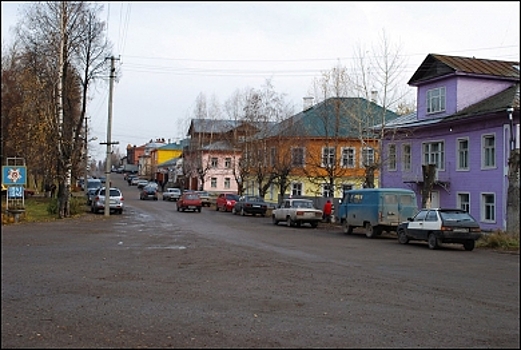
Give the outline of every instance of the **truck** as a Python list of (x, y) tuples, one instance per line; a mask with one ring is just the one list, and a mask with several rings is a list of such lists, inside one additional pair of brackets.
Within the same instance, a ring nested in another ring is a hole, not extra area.
[(365, 188), (345, 191), (339, 207), (337, 215), (343, 227), (343, 232), (350, 235), (355, 227), (363, 227), (367, 238), (372, 238), (379, 235), (383, 232), (396, 232), (399, 224), (414, 216), (418, 211), (417, 200), (414, 191), (408, 189), (398, 188)]
[(134, 164), (124, 164), (123, 167), (122, 172), (133, 173), (137, 173), (138, 171), (138, 165)]

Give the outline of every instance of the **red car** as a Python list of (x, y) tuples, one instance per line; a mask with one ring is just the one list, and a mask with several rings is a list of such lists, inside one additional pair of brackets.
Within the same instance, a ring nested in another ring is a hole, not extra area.
[(235, 194), (227, 193), (221, 193), (216, 199), (216, 211), (222, 210), (226, 212), (231, 212), (234, 207), (236, 202), (239, 200), (239, 196)]
[(177, 209), (177, 211), (182, 211), (189, 210), (201, 212), (202, 205), (202, 201), (198, 194), (192, 193), (188, 193), (184, 192), (179, 198), (176, 203)]

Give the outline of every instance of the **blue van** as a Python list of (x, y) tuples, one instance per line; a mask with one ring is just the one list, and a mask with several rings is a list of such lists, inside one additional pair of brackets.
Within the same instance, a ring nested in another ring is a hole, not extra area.
[(399, 188), (369, 188), (345, 191), (338, 210), (338, 217), (343, 226), (343, 230), (345, 234), (351, 234), (355, 227), (363, 227), (367, 238), (372, 238), (380, 234), (384, 231), (390, 232), (395, 231), (400, 223), (406, 221), (408, 217), (413, 217), (418, 211), (416, 196), (413, 190)]

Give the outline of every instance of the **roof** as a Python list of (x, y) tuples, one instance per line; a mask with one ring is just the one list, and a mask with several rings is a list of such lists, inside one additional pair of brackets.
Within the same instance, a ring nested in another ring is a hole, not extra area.
[(390, 110), (386, 110), (375, 103), (362, 98), (351, 98), (344, 97), (340, 98), (330, 98), (273, 126), (268, 136), (294, 136), (317, 137), (325, 138), (328, 137), (358, 137), (360, 133), (360, 127), (367, 128), (382, 123), (385, 117), (386, 122), (396, 119), (398, 115)]
[(433, 78), (456, 74), (462, 75), (489, 76), (499, 78), (519, 80), (519, 61), (507, 61), (471, 58), (467, 57), (439, 55), (440, 54), (429, 54), (425, 59), (409, 81), (408, 84), (414, 86)]
[(259, 128), (265, 123), (263, 122), (252, 122), (238, 119), (236, 120), (210, 119), (192, 119), (187, 135), (195, 134), (200, 133), (226, 133), (246, 124)]

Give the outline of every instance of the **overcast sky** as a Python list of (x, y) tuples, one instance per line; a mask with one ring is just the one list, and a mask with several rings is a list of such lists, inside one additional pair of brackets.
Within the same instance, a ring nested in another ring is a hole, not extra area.
[[(377, 46), (383, 30), (392, 44), (401, 47), (406, 68), (403, 80), (404, 86), (424, 59), (430, 53), (492, 59), (520, 61), (520, 2), (487, 1), (483, 2), (156, 2), (143, 2), (101, 2), (105, 10), (101, 19), (108, 22), (108, 36), (114, 47), (121, 74), (114, 85), (113, 104), (112, 141), (118, 141), (122, 154), (128, 144), (141, 145), (152, 139), (163, 138), (173, 140), (185, 137), (197, 96), (202, 93), (209, 99), (215, 96), (222, 105), (235, 91), (247, 88), (260, 88), (269, 78), (277, 92), (286, 94), (297, 113), (302, 107), (302, 98), (310, 95), (312, 80), (339, 63), (351, 67), (355, 49), (358, 45)], [(107, 140), (108, 100), (108, 82), (89, 106), (91, 134), (99, 138), (97, 143)], [(2, 47), (11, 41), (9, 29), (20, 20), (18, 9), (23, 3), (2, 1)], [(105, 148), (96, 144), (93, 148), (93, 157), (104, 158)]]

